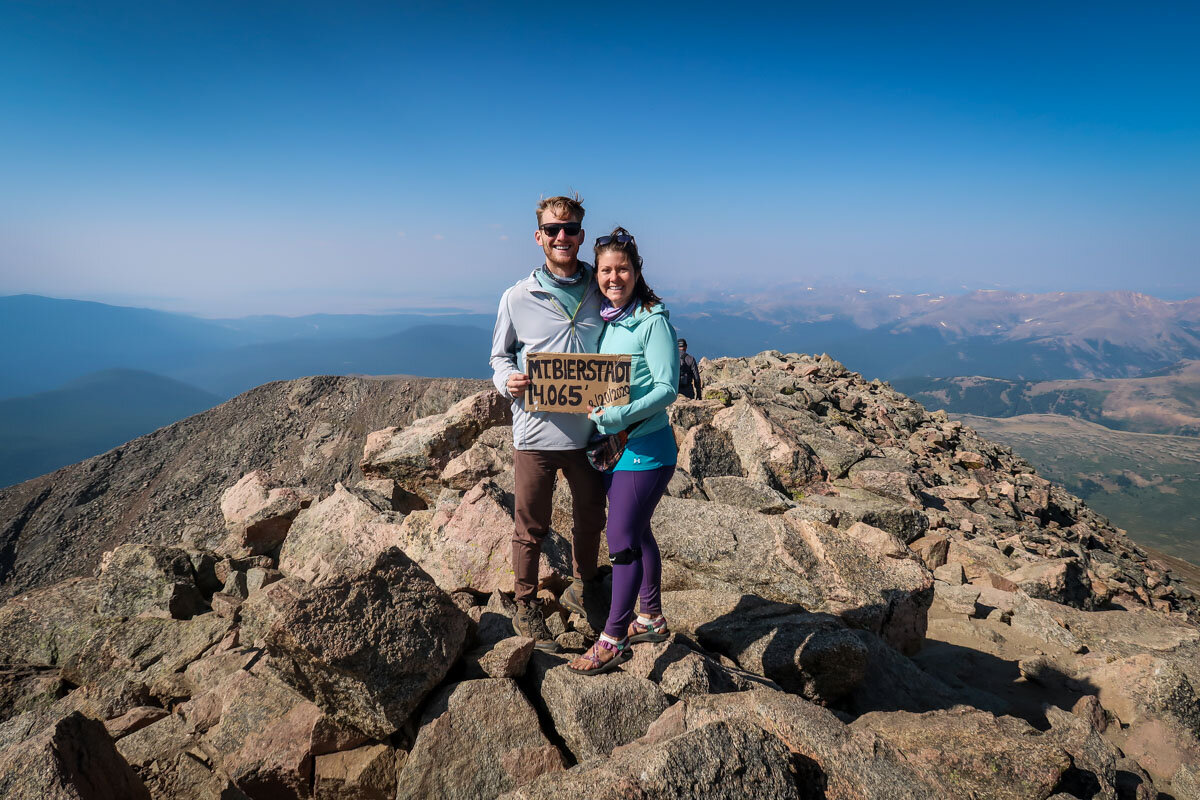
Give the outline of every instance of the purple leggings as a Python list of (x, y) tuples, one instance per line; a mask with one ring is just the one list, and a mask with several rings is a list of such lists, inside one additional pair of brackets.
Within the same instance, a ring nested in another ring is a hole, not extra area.
[(618, 471), (604, 475), (608, 498), (607, 540), (610, 558), (614, 558), (612, 580), (612, 602), (604, 633), (617, 640), (623, 639), (633, 618), (635, 600), (640, 599), (642, 613), (653, 617), (661, 613), (661, 562), (658, 548), (650, 526), (651, 517), (675, 470), (673, 465), (645, 471)]

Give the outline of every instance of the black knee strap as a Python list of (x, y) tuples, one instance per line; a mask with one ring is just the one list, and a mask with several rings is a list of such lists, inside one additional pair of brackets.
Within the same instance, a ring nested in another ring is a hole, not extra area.
[(642, 552), (640, 548), (629, 548), (610, 555), (610, 562), (615, 565), (628, 565), (641, 558)]

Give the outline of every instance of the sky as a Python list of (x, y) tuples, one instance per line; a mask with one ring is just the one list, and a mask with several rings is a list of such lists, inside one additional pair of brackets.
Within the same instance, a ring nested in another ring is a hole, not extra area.
[(220, 316), (366, 312), (438, 307), (492, 310), (501, 291), (541, 262), (532, 210), (539, 197), (577, 191), (584, 197), (590, 238), (621, 224), (638, 236), (650, 284), (679, 295), (797, 281), (878, 286), (912, 292), (994, 287), (1025, 291), (1130, 289), (1173, 299), (1200, 293), (1200, 4), (1000, 2), (808, 4), (367, 3), (0, 0), (0, 295), (26, 292)]

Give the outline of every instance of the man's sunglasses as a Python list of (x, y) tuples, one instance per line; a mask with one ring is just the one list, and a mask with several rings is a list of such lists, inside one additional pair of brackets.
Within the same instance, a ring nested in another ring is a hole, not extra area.
[(596, 246), (605, 246), (615, 241), (615, 242), (623, 244), (635, 241), (634, 240), (634, 236), (627, 234), (619, 234), (615, 235), (606, 235), (598, 237), (595, 242)]
[(560, 224), (548, 224), (540, 225), (539, 229), (545, 233), (549, 238), (553, 239), (557, 237), (561, 231), (565, 231), (567, 235), (572, 237), (577, 236), (582, 232), (582, 228), (581, 223), (575, 222)]

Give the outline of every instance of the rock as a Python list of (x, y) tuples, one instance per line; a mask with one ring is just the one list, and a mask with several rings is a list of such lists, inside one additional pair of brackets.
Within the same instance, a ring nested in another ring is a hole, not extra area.
[(798, 785), (809, 790), (804, 796), (823, 796), (831, 800), (909, 800), (950, 797), (954, 794), (935, 777), (918, 772), (896, 748), (870, 730), (848, 727), (829, 711), (793, 695), (766, 689), (750, 692), (695, 697), (674, 706), (663, 718), (673, 713), (684, 718), (683, 725), (688, 731), (723, 720), (754, 725), (779, 738), (806, 768)]
[(849, 527), (858, 521), (887, 531), (907, 543), (919, 539), (929, 529), (929, 520), (921, 510), (912, 508), (864, 490), (847, 487), (839, 487), (836, 495), (811, 494), (804, 497), (800, 508), (788, 513), (795, 515), (807, 508), (815, 507), (828, 510), (836, 516), (838, 527)]
[(954, 461), (969, 470), (975, 470), (982, 469), (988, 466), (990, 461), (987, 457), (975, 452), (960, 450), (955, 455)]
[(577, 760), (595, 756), (607, 756), (613, 748), (639, 738), (668, 705), (668, 699), (659, 687), (649, 680), (618, 671), (595, 676), (579, 675), (566, 669), (565, 662), (538, 654), (534, 660), (538, 692), (554, 723), (555, 729)]
[(667, 496), (692, 499), (708, 499), (703, 490), (682, 467), (677, 467), (668, 484), (666, 491)]
[(854, 486), (880, 496), (908, 505), (919, 506), (920, 502), (917, 497), (918, 481), (911, 472), (905, 471), (856, 470), (852, 468), (850, 474), (850, 483)]
[(13, 800), (106, 800), (114, 797), (149, 800), (149, 793), (128, 764), (117, 751), (102, 724), (76, 712), (55, 723), (49, 730), (30, 739), (21, 746), (0, 750), (0, 796)]
[[(970, 616), (975, 616), (977, 612), (977, 603), (981, 593), (979, 589), (975, 587), (949, 582), (937, 585), (937, 595), (950, 613), (964, 614)], [(961, 575), (961, 568), (956, 565), (946, 565), (943, 569), (950, 567), (958, 568)]]
[(1054, 602), (1079, 608), (1090, 608), (1092, 604), (1092, 593), (1083, 566), (1077, 558), (1061, 558), (1050, 561), (1031, 564), (1017, 569), (1003, 576), (1031, 597), (1049, 600)]
[(516, 678), (524, 674), (535, 645), (534, 639), (517, 636), (512, 636), (501, 640), (490, 646), (485, 645), (470, 652), (463, 657), (463, 665), (467, 676), (471, 678)]
[(689, 430), (680, 444), (677, 459), (677, 466), (688, 474), (695, 481), (702, 482), (706, 478), (722, 476), (744, 477), (742, 464), (730, 434), (709, 424), (701, 424)]
[[(781, 493), (767, 485), (750, 479), (734, 476), (716, 476), (705, 479), (703, 483), (704, 495), (716, 502), (745, 508), (757, 513), (780, 514), (796, 504)], [(672, 496), (682, 496), (676, 493)]]
[(502, 800), (555, 800), (566, 796), (608, 800), (623, 798), (702, 798), (716, 800), (799, 800), (798, 776), (787, 748), (775, 737), (758, 727), (748, 723), (719, 721), (652, 745), (631, 749), (595, 766), (543, 777), (526, 786), (501, 796)]
[(76, 685), (91, 684), (143, 684), (163, 703), (175, 702), (190, 693), (179, 673), (189, 664), (222, 640), (230, 632), (233, 622), (213, 614), (203, 614), (188, 620), (141, 617), (109, 621), (64, 665), (63, 676)]
[(97, 613), (106, 616), (123, 617), (147, 614), (188, 620), (206, 606), (196, 585), (190, 558), (185, 551), (177, 548), (132, 544), (121, 546), (105, 554), (101, 562), (97, 592)]
[(42, 710), (52, 705), (68, 691), (68, 687), (61, 678), (60, 670), (53, 668), (34, 665), (22, 665), (6, 666), (0, 663), (0, 722), (26, 712)]
[(498, 475), (512, 468), (512, 438), (510, 429), (505, 429), (507, 436), (503, 443), (484, 443), (483, 437), (464, 452), (450, 460), (440, 475), (441, 483), (453, 489), (466, 491), (484, 479)]
[(867, 664), (866, 649), (839, 618), (826, 614), (814, 614), (792, 607), (772, 605), (719, 618), (696, 627), (697, 638), (704, 647), (726, 654), (743, 669), (770, 679), (786, 690), (821, 703), (833, 702), (847, 693), (863, 679)]
[(223, 546), (228, 552), (244, 555), (256, 555), (268, 553), (276, 548), (283, 542), (294, 519), (302, 508), (307, 506), (312, 499), (293, 488), (269, 488), (270, 479), (265, 471), (255, 470), (245, 475), (222, 495), (220, 509), (225, 520), (228, 538)]
[(1097, 696), (1102, 706), (1113, 713), (1126, 725), (1154, 718), (1159, 718), (1175, 722), (1194, 737), (1200, 737), (1200, 706), (1192, 684), (1181, 670), (1170, 662), (1147, 653), (1142, 653), (1104, 665), (1088, 673), (1087, 680), (1098, 689)]
[[(728, 434), (741, 468), (741, 475), (755, 482), (789, 491), (806, 484), (820, 475), (820, 467), (815, 461), (807, 447), (800, 446), (760, 408), (745, 402), (739, 402), (713, 416), (712, 427)], [(706, 473), (705, 478), (716, 476)]]
[(284, 575), (277, 569), (258, 567), (252, 567), (245, 572), (245, 586), (247, 594), (257, 591), (263, 587), (280, 580)]
[(851, 728), (868, 728), (889, 741), (906, 755), (917, 769), (944, 778), (958, 796), (972, 795), (1000, 800), (1022, 800), (1050, 796), (1071, 765), (1071, 759), (1059, 746), (1041, 736), (1026, 722), (1008, 716), (995, 717), (989, 713), (972, 709), (933, 710), (920, 715), (899, 711), (887, 713), (875, 712), (864, 715), (851, 724)]
[(453, 458), (468, 449), (483, 431), (495, 426), (512, 424), (510, 405), (494, 389), (488, 389), (460, 400), (443, 413), (421, 418), (403, 428), (387, 428), (370, 434), (365, 444), (361, 466), (364, 475), (375, 478), (391, 478), (406, 489), (430, 501), (436, 499), (436, 492), (430, 488)]
[(406, 514), (412, 511), (426, 508), (426, 503), (422, 498), (407, 491), (393, 480), (385, 478), (367, 478), (354, 485), (354, 492), (380, 512), (394, 511)]
[(804, 566), (809, 578), (827, 596), (823, 608), (841, 615), (850, 625), (879, 634), (885, 641), (905, 653), (915, 652), (924, 640), (928, 610), (933, 598), (933, 576), (910, 552), (901, 539), (881, 529), (858, 522), (845, 531), (785, 514), (784, 519), (799, 536), (813, 556)]
[(1057, 788), (1078, 797), (1088, 796), (1102, 800), (1116, 800), (1116, 765), (1122, 751), (1103, 737), (1088, 721), (1054, 706), (1049, 706), (1044, 710), (1051, 729), (1045, 736), (1060, 746), (1072, 757), (1072, 768)]
[(385, 744), (375, 744), (340, 752), (317, 756), (314, 762), (314, 797), (331, 800), (391, 800), (395, 797), (397, 770), (397, 750)]
[(683, 642), (677, 633), (665, 642), (640, 644), (633, 648), (633, 657), (621, 668), (628, 674), (653, 681), (671, 699), (745, 690), (758, 683), (753, 677), (726, 667), (714, 659), (697, 651)]
[(1071, 712), (1100, 733), (1104, 733), (1109, 724), (1108, 714), (1094, 695), (1084, 695), (1075, 703)]
[(1179, 769), (1172, 777), (1172, 784), (1177, 800), (1200, 800), (1200, 769), (1194, 765), (1181, 765)]
[[(940, 581), (952, 586), (960, 586), (964, 584), (965, 580), (965, 575), (961, 564), (944, 564), (934, 569), (933, 574), (935, 581)], [(975, 596), (978, 597), (978, 591)]]
[(121, 716), (104, 722), (107, 733), (114, 739), (119, 739), (156, 722), (169, 714), (167, 710), (160, 707), (148, 706), (139, 706), (130, 710)]
[(400, 525), (384, 521), (373, 507), (338, 484), (333, 494), (298, 514), (280, 551), (279, 568), (283, 574), (319, 586), (367, 569), (384, 550), (404, 544)]
[[(511, 496), (493, 481), (484, 480), (463, 495), (461, 500), (440, 529), (435, 524), (423, 529), (411, 522), (413, 514), (404, 523), (403, 550), (432, 576), (439, 586), (448, 591), (466, 588), (481, 592), (502, 591), (512, 593), (515, 584), (511, 564), (513, 521)], [(545, 583), (572, 573), (566, 556), (568, 548), (563, 539), (555, 533), (549, 533), (544, 541), (539, 568), (539, 579)]]
[(908, 544), (909, 548), (919, 556), (928, 569), (934, 570), (946, 564), (950, 541), (948, 537), (940, 534), (928, 534), (913, 541)]
[(252, 797), (277, 796), (307, 796), (313, 777), (314, 756), (356, 747), (367, 738), (357, 731), (340, 724), (305, 697), (269, 672), (252, 673), (238, 670), (209, 692), (195, 699), (184, 708), (186, 720), (201, 736), (206, 751), (211, 753), (238, 787)]
[(995, 712), (1005, 711), (1005, 703), (983, 691), (967, 689), (961, 686), (951, 687), (935, 676), (925, 671), (916, 663), (887, 645), (876, 636), (865, 631), (854, 631), (855, 635), (867, 651), (867, 678), (859, 682), (850, 693), (839, 702), (839, 707), (857, 716), (874, 711), (898, 711), (921, 712), (960, 705), (969, 705)]
[(398, 777), (397, 800), (420, 800), (433, 797), (492, 798), (536, 778), (545, 772), (560, 772), (565, 766), (561, 753), (542, 733), (537, 713), (513, 681), (505, 679), (468, 680), (448, 686), (432, 699), (424, 712), (416, 740)]
[(1127, 757), (1133, 759), (1157, 781), (1168, 782), (1181, 768), (1191, 765), (1200, 765), (1200, 743), (1194, 735), (1171, 720), (1150, 719), (1131, 726), (1124, 737), (1122, 750)]
[(33, 709), (19, 714), (0, 724), (0, 750), (18, 743), (44, 732), (74, 713), (78, 712), (89, 718), (101, 721), (121, 716), (134, 707), (151, 704), (153, 699), (144, 684), (132, 681), (121, 681), (111, 676), (105, 676), (104, 680), (87, 684), (71, 691), (48, 706)]
[[(882, 633), (893, 645), (907, 649), (918, 645), (924, 633), (924, 616), (932, 597), (932, 577), (896, 537), (862, 524), (844, 532), (803, 518), (796, 508), (780, 516), (748, 515), (745, 510), (717, 503), (663, 497), (652, 520), (664, 565), (664, 587), (671, 589), (704, 587), (701, 578), (712, 578), (746, 593), (843, 615), (851, 625)], [(670, 569), (684, 567), (675, 573), (691, 583), (682, 586), (667, 577)]]
[(239, 608), (241, 639), (249, 643), (260, 641), (278, 615), (285, 609), (289, 607), (310, 588), (310, 584), (299, 579), (285, 577), (279, 581), (272, 583), (249, 595)]
[(957, 483), (946, 485), (929, 487), (923, 491), (930, 496), (944, 500), (955, 500), (967, 503), (972, 503), (984, 497), (986, 493), (982, 485), (973, 479), (963, 483)]
[(455, 400), (486, 387), (489, 382), (445, 379), (317, 376), (266, 384), (213, 408), (63, 470), (0, 491), (0, 550), (16, 555), (0, 573), (0, 599), (68, 578), (93, 574), (102, 553), (129, 542), (178, 546), (185, 531), (197, 549), (213, 549), (225, 533), (219, 502), (224, 491), (248, 472), (266, 468), (285, 486), (332, 487), (336, 481), (356, 481), (365, 432), (388, 425), (404, 425), (415, 417), (443, 411)]
[(464, 649), (469, 622), (467, 616), (400, 550), (393, 548), (383, 552), (373, 566), (364, 573), (336, 579), (303, 592), (282, 608), (264, 635), (269, 652), (278, 661), (284, 679), (311, 696), (336, 721), (356, 727), (369, 736), (381, 739), (398, 730), (424, 697), (442, 679)]

